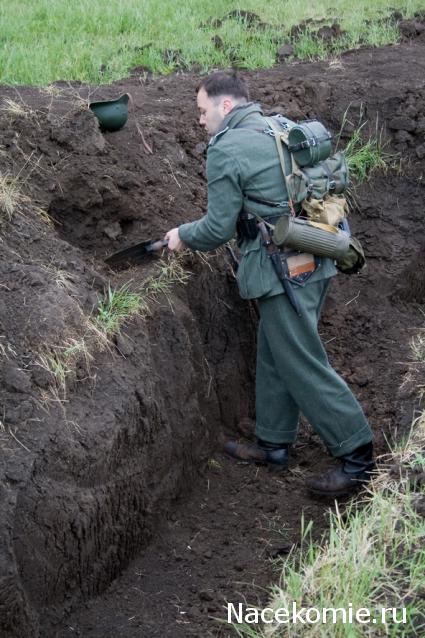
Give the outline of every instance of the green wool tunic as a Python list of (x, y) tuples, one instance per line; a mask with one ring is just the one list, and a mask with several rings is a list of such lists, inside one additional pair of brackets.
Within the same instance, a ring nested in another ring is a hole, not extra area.
[[(256, 433), (259, 438), (274, 443), (291, 443), (295, 440), (300, 409), (334, 456), (341, 456), (372, 439), (372, 433), (360, 406), (348, 387), (330, 365), (318, 333), (317, 323), (330, 278), (337, 273), (332, 260), (325, 258), (318, 259), (316, 269), (305, 282), (291, 281), (303, 317), (298, 317), (289, 302), (259, 235), (253, 240), (240, 241), (241, 260), (237, 275), (240, 294), (245, 299), (258, 298), (261, 316), (258, 341), (256, 385)], [(274, 138), (262, 132), (269, 127), (258, 104), (249, 103), (233, 109), (223, 122), (219, 131), (210, 141), (207, 154), (208, 210), (202, 218), (179, 227), (179, 237), (189, 248), (202, 251), (213, 250), (233, 238), (236, 232), (236, 223), (241, 212), (251, 212), (265, 218), (288, 213), (287, 202), (288, 197)], [(249, 198), (282, 204), (274, 207), (253, 201)], [(286, 152), (285, 159), (290, 169), (290, 158)]]

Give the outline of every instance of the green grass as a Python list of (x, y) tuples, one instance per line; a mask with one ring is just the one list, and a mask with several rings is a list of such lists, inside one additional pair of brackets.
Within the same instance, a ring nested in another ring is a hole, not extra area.
[[(152, 0), (77, 0), (66, 3), (59, 0), (17, 0), (0, 3), (0, 83), (45, 85), (57, 80), (78, 80), (96, 83), (110, 82), (126, 75), (131, 67), (144, 65), (158, 73), (170, 72), (178, 66), (185, 68), (195, 63), (202, 69), (238, 65), (246, 68), (271, 67), (275, 62), (277, 49), (288, 40), (291, 27), (306, 19), (325, 20), (328, 25), (337, 20), (346, 33), (340, 42), (325, 45), (307, 33), (295, 44), (295, 55), (305, 58), (323, 57), (366, 43), (377, 46), (396, 41), (400, 35), (388, 18), (395, 8), (408, 17), (424, 6), (422, 0), (377, 0), (373, 3), (363, 0), (353, 3), (346, 0), (319, 0), (313, 3), (303, 3), (293, 0), (270, 0), (266, 3), (255, 0), (217, 0), (213, 3), (201, 0), (166, 0), (159, 2)], [(223, 20), (221, 25), (212, 24), (213, 18), (223, 18), (230, 12), (237, 10), (251, 11), (258, 15), (263, 25), (248, 24), (242, 19), (233, 18)], [(217, 34), (224, 45), (218, 49), (211, 39)]]
[[(364, 132), (367, 122), (362, 122), (353, 132), (345, 147), (344, 152), (351, 177), (358, 183), (368, 180), (372, 175), (376, 171), (386, 172), (390, 167), (395, 168), (400, 163), (400, 159), (397, 155), (389, 153), (386, 149), (387, 143), (383, 140), (382, 131), (378, 131), (377, 125), (375, 133), (366, 138)], [(347, 122), (345, 114), (341, 128), (341, 132)]]
[(385, 146), (379, 136), (369, 137), (365, 142), (362, 138), (360, 128), (354, 132), (345, 149), (345, 154), (350, 174), (353, 177), (359, 182), (367, 180), (376, 171), (380, 170), (385, 172), (394, 158), (395, 157), (384, 151)]
[(108, 335), (112, 335), (119, 332), (121, 324), (133, 315), (138, 314), (141, 306), (141, 294), (130, 291), (129, 284), (125, 284), (121, 288), (113, 290), (109, 285), (105, 298), (99, 306), (95, 321), (103, 332)]
[[(397, 608), (397, 621), (402, 620), (402, 608), (406, 609), (406, 625), (393, 622), (390, 612), (386, 617), (387, 625), (383, 625), (379, 616), (376, 624), (343, 623), (340, 615), (336, 624), (275, 624), (262, 627), (234, 624), (235, 635), (258, 638), (272, 635), (276, 638), (292, 637), (357, 638), (364, 636), (412, 637), (425, 635), (425, 518), (416, 511), (425, 505), (425, 487), (415, 488), (413, 477), (424, 470), (425, 413), (414, 425), (410, 436), (393, 451), (392, 464), (379, 470), (365, 504), (353, 503), (343, 515), (337, 510), (331, 515), (329, 533), (321, 545), (311, 541), (309, 525), (304, 532), (300, 549), (284, 561), (280, 583), (273, 587), (267, 607), (292, 609), (292, 602), (296, 602), (298, 608), (343, 608), (348, 610), (351, 603), (353, 609), (367, 608), (374, 612), (383, 608)], [(399, 472), (393, 470), (399, 466)]]
[(108, 337), (119, 332), (122, 324), (133, 315), (145, 317), (151, 313), (152, 304), (157, 303), (160, 296), (165, 296), (172, 308), (171, 295), (173, 286), (178, 283), (186, 284), (191, 274), (183, 268), (180, 255), (173, 255), (167, 259), (159, 260), (155, 274), (146, 279), (138, 292), (131, 291), (128, 283), (118, 289), (114, 290), (109, 287), (104, 300), (100, 303), (94, 324)]

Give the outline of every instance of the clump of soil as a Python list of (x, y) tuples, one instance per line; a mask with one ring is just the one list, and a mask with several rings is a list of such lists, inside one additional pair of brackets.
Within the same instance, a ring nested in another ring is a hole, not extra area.
[[(269, 558), (284, 555), (298, 538), (301, 513), (314, 520), (318, 535), (326, 524), (326, 504), (313, 500), (304, 489), (305, 477), (330, 463), (318, 439), (303, 422), (288, 476), (273, 476), (261, 468), (239, 467), (218, 453), (223, 436), (252, 436), (256, 318), (238, 297), (223, 251), (207, 258), (186, 256), (183, 266), (192, 273), (188, 285), (176, 284), (170, 296), (152, 301), (150, 316), (132, 320), (107, 348), (90, 341), (90, 356), (80, 353), (62, 388), (42, 362), (83, 338), (106, 289), (128, 285), (135, 290), (159, 268), (158, 259), (138, 268), (113, 272), (104, 263), (105, 257), (125, 246), (164, 235), (169, 228), (200, 216), (205, 209), (205, 139), (198, 126), (194, 99), (199, 77), (191, 72), (158, 79), (136, 74), (113, 85), (96, 87), (58, 82), (48, 90), (3, 87), (4, 107), (0, 112), (0, 171), (7, 184), (21, 185), (13, 214), (2, 212), (0, 310), (1, 420), (0, 501), (1, 525), (0, 628), (7, 638), (63, 636), (180, 636), (221, 635), (210, 616), (222, 615), (223, 600), (265, 600), (259, 589), (273, 576)], [(294, 119), (319, 118), (336, 133), (348, 108), (351, 115), (382, 125), (391, 150), (400, 153), (402, 170), (379, 175), (354, 191), (357, 209), (352, 215), (351, 228), (365, 246), (369, 266), (358, 276), (336, 278), (320, 326), (333, 365), (344, 375), (362, 403), (374, 429), (378, 452), (385, 450), (384, 435), (394, 427), (408, 427), (415, 407), (413, 391), (397, 393), (409, 365), (409, 338), (422, 322), (423, 290), (417, 273), (423, 256), (423, 166), (425, 95), (420, 69), (424, 44), (419, 40), (380, 50), (367, 49), (342, 55), (340, 64), (304, 63), (245, 73), (253, 98), (262, 102), (267, 112), (279, 111)], [(124, 129), (103, 135), (86, 102), (116, 97), (126, 90), (135, 104)], [(123, 580), (87, 608), (78, 607), (102, 593), (138, 555)]]
[(422, 12), (416, 12), (413, 19), (407, 19), (405, 20), (401, 19), (397, 20), (398, 26), (404, 40), (411, 40), (417, 38), (425, 39), (425, 14), (422, 10)]
[(291, 38), (295, 40), (308, 33), (314, 38), (329, 43), (336, 39), (342, 38), (346, 33), (337, 22), (334, 22), (330, 25), (326, 24), (327, 20), (318, 20), (308, 19), (296, 25), (293, 26), (290, 32)]
[(242, 23), (247, 29), (264, 30), (273, 26), (264, 22), (263, 22), (257, 14), (253, 12), (245, 10), (234, 10), (229, 12), (223, 18), (211, 18), (206, 24), (200, 26), (207, 26), (215, 28), (221, 28), (227, 20), (232, 20)]

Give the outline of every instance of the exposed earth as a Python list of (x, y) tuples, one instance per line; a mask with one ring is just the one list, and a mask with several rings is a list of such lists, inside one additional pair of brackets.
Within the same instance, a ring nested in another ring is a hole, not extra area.
[[(0, 211), (0, 361), (2, 378), (0, 428), (0, 634), (2, 638), (137, 637), (235, 636), (234, 630), (213, 618), (226, 619), (225, 602), (266, 603), (267, 585), (277, 578), (278, 563), (300, 539), (301, 519), (313, 521), (316, 539), (326, 528), (330, 503), (312, 498), (304, 487), (306, 478), (333, 463), (308, 424), (302, 423), (290, 471), (282, 476), (227, 460), (220, 451), (225, 436), (253, 436), (256, 316), (251, 307), (239, 299), (224, 250), (211, 255), (187, 254), (182, 261), (191, 278), (150, 302), (151, 314), (130, 320), (108, 346), (86, 327), (106, 292), (126, 284), (135, 292), (162, 267), (159, 257), (137, 268), (113, 272), (103, 261), (111, 252), (146, 239), (159, 239), (174, 225), (200, 217), (205, 209), (205, 136), (198, 126), (194, 98), (199, 76), (191, 72), (158, 78), (137, 68), (130, 77), (107, 87), (58, 82), (47, 89), (2, 87), (0, 110), (0, 173), (22, 189), (14, 211)], [(386, 439), (408, 429), (416, 407), (410, 341), (423, 325), (425, 248), (423, 230), (425, 148), (425, 40), (421, 35), (397, 46), (348, 52), (332, 62), (282, 64), (270, 70), (243, 72), (253, 96), (269, 112), (278, 111), (294, 119), (320, 118), (336, 135), (346, 114), (340, 146), (362, 122), (364, 135), (382, 133), (393, 167), (352, 190), (351, 228), (365, 246), (368, 266), (360, 275), (336, 277), (323, 314), (321, 330), (331, 361), (357, 394), (373, 426), (378, 454), (387, 452)], [(120, 131), (103, 134), (86, 102), (114, 98), (127, 91), (132, 97), (129, 120)], [(46, 365), (49, 356), (61, 354), (84, 338), (89, 350), (74, 356), (62, 387)]]

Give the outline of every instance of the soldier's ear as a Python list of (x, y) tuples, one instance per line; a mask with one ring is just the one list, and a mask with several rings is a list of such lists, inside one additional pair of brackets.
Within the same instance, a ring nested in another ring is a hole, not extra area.
[(223, 100), (222, 107), (225, 115), (226, 115), (232, 110), (234, 106), (233, 102), (229, 97), (225, 97)]

